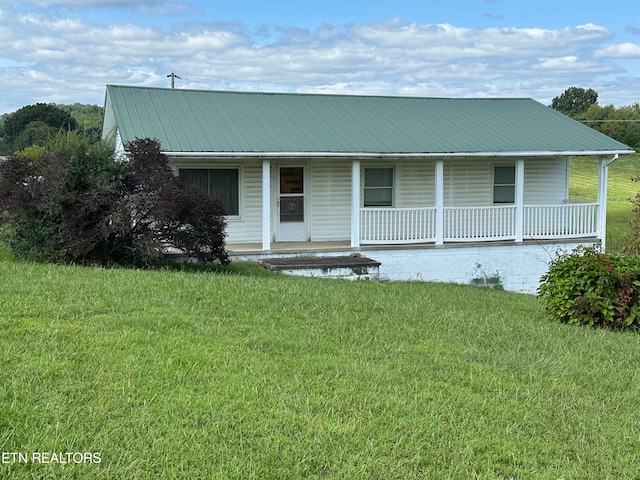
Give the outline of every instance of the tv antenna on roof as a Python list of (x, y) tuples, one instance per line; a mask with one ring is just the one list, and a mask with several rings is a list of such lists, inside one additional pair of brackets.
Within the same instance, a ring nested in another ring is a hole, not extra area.
[(172, 72), (172, 73), (166, 76), (171, 78), (171, 89), (174, 89), (175, 87), (175, 78), (180, 79), (182, 78)]

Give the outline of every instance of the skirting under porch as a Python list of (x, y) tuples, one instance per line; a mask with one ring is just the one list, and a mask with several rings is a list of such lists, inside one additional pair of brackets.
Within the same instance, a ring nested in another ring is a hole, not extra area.
[(431, 244), (362, 246), (354, 249), (345, 242), (310, 242), (274, 243), (269, 251), (262, 250), (259, 244), (232, 244), (228, 246), (233, 261), (263, 261), (270, 258), (323, 257), (349, 256), (356, 254), (380, 262), (378, 280), (383, 281), (423, 281), (453, 283), (492, 287), (520, 293), (535, 294), (539, 285), (541, 276), (547, 271), (549, 262), (555, 258), (558, 251), (570, 251), (579, 245), (594, 244), (599, 241), (594, 237), (560, 241), (552, 240), (526, 241), (522, 242), (504, 241), (437, 245)]

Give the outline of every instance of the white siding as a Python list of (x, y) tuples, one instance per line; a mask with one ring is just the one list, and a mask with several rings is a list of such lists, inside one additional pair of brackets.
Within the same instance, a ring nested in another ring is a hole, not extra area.
[(240, 215), (228, 217), (227, 222), (227, 243), (255, 243), (260, 242), (262, 237), (261, 212), (261, 162), (257, 160), (249, 160), (233, 162), (224, 161), (224, 162), (204, 158), (184, 159), (174, 159), (170, 161), (175, 170), (182, 168), (239, 168), (239, 179)]
[(568, 180), (567, 176), (568, 170), (567, 159), (548, 158), (550, 159), (538, 159), (525, 162), (525, 179), (524, 200), (525, 204), (533, 205), (548, 204), (560, 204), (568, 198)]
[(469, 160), (461, 159), (457, 160), (445, 160), (444, 165), (444, 202), (445, 206), (481, 206), (492, 205), (493, 201), (492, 194), (492, 174), (493, 165), (512, 164), (516, 162), (502, 161), (491, 162), (484, 159), (473, 159)]
[(394, 207), (409, 207), (432, 206), (435, 201), (435, 160), (403, 160), (396, 162), (387, 161), (375, 162), (363, 162), (361, 166), (361, 184), (364, 189), (364, 170), (367, 168), (394, 168)]
[(412, 160), (400, 162), (395, 169), (396, 177), (395, 183), (396, 189), (396, 207), (421, 207), (434, 205), (435, 201), (435, 161), (431, 160), (423, 161)]
[(351, 235), (351, 160), (329, 160), (312, 164), (309, 168), (311, 176), (309, 196), (307, 201), (311, 214), (311, 241), (338, 241), (349, 240)]
[[(491, 205), (493, 201), (493, 167), (497, 165), (515, 165), (516, 159), (499, 159), (493, 160), (479, 159), (444, 161), (444, 176), (445, 206), (482, 206)], [(525, 204), (558, 204), (567, 199), (567, 159), (547, 158), (543, 159), (525, 159), (525, 183), (524, 200)]]
[(230, 243), (244, 243), (261, 242), (262, 238), (262, 161), (251, 161), (244, 163), (241, 172), (241, 184), (240, 188), (241, 202), (241, 213), (240, 218), (234, 219), (230, 218), (228, 224), (228, 236), (227, 241)]

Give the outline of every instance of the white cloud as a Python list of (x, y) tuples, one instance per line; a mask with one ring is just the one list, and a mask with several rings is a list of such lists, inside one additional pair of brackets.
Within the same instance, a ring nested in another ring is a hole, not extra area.
[(567, 72), (571, 74), (575, 74), (579, 72), (587, 72), (610, 73), (618, 69), (609, 64), (586, 60), (581, 60), (575, 56), (567, 56), (563, 57), (542, 58), (537, 64), (532, 66), (532, 68), (558, 73)]
[[(168, 86), (167, 74), (173, 71), (183, 78), (177, 82), (178, 87), (210, 88), (447, 96), (531, 96), (547, 103), (569, 85), (592, 86), (597, 76), (621, 73), (622, 68), (608, 59), (640, 57), (640, 46), (633, 44), (607, 44), (613, 34), (606, 28), (593, 23), (557, 29), (533, 28), (463, 28), (448, 24), (422, 24), (395, 18), (382, 22), (339, 26), (324, 24), (315, 30), (264, 25), (252, 33), (239, 23), (196, 22), (158, 27), (135, 24), (136, 18), (132, 16), (129, 23), (99, 24), (50, 10), (14, 10), (0, 12), (0, 89), (12, 92), (11, 98), (0, 99), (0, 113), (14, 110), (26, 104), (68, 98), (71, 102), (99, 103), (103, 101), (105, 84), (114, 83)], [(132, 3), (124, 0), (37, 0), (29, 5), (84, 5), (117, 6)], [(144, 0), (137, 5), (156, 5), (155, 0)]]
[(595, 58), (640, 58), (640, 44), (627, 42), (619, 44), (608, 45), (598, 48), (594, 53)]
[(437, 54), (439, 52), (448, 57), (452, 55), (466, 57), (505, 55), (536, 55), (536, 52), (543, 52), (551, 48), (570, 48), (573, 44), (586, 41), (603, 40), (609, 38), (612, 34), (605, 28), (591, 24), (557, 30), (537, 28), (515, 28), (511, 27), (479, 29), (460, 28), (447, 24), (422, 25), (414, 23), (408, 23), (396, 18), (387, 22), (354, 26), (350, 30), (355, 37), (380, 47), (417, 48)]

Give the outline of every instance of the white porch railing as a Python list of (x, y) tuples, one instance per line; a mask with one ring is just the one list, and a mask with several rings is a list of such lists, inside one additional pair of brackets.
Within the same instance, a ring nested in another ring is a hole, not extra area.
[[(419, 208), (360, 208), (360, 242), (366, 244), (400, 244), (436, 242), (436, 207), (421, 207)], [(598, 235), (597, 226), (598, 203), (570, 203), (561, 205), (524, 205), (522, 216), (522, 235), (524, 239), (550, 239), (588, 237)], [(464, 242), (506, 240), (515, 240), (517, 231), (516, 220), (516, 207), (512, 205), (502, 206), (470, 207), (443, 207), (443, 242)]]
[(477, 207), (444, 207), (444, 241), (490, 241), (516, 238), (515, 223), (516, 206), (511, 205), (507, 206)]
[(420, 208), (365, 208), (360, 210), (360, 222), (361, 242), (372, 244), (393, 244), (434, 242), (436, 238), (435, 231), (435, 207), (422, 207)]
[(535, 238), (539, 239), (552, 238), (572, 238), (597, 235), (597, 223), (598, 203), (570, 203), (562, 205), (540, 205), (524, 207), (524, 217), (523, 234), (525, 238)]

